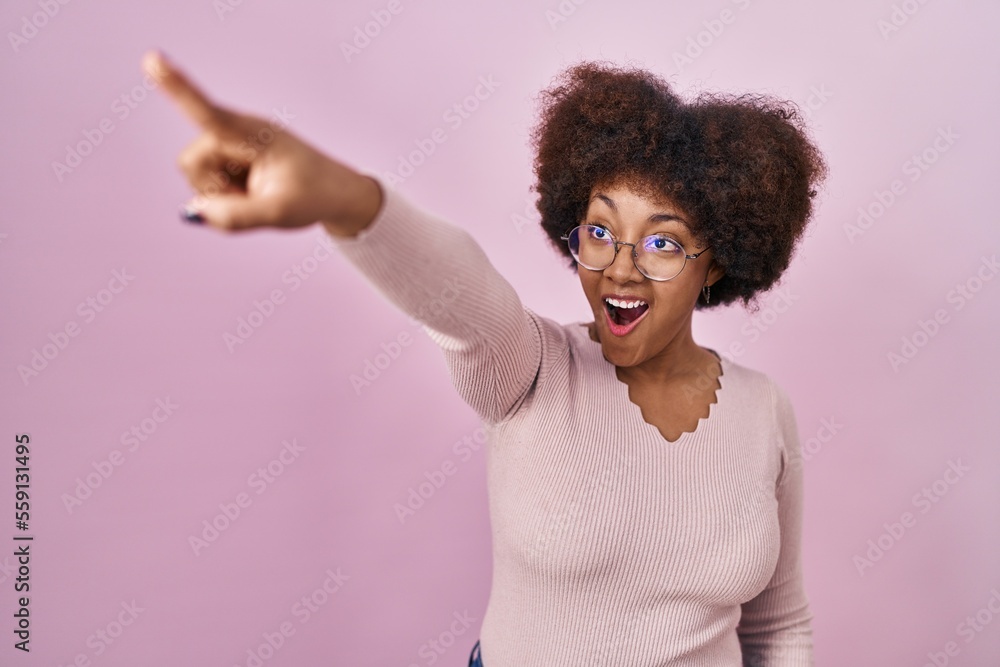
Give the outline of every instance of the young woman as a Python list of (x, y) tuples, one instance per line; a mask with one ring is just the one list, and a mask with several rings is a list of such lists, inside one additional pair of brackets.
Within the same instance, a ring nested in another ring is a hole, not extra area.
[[(780, 278), (813, 211), (814, 187), (825, 177), (826, 165), (787, 105), (763, 96), (704, 95), (685, 103), (660, 79), (646, 71), (585, 62), (568, 69), (544, 94), (540, 121), (532, 134), (542, 228), (578, 275), (594, 321), (560, 324), (527, 308), (467, 231), (416, 206), (374, 173), (356, 171), (314, 149), (287, 131), (271, 131), (268, 143), (247, 148), (247, 137), (264, 135), (265, 121), (217, 106), (160, 56), (151, 52), (143, 64), (203, 132), (180, 156), (179, 164), (198, 194), (183, 217), (225, 231), (323, 224), (345, 257), (389, 300), (421, 323), (442, 350), (455, 387), (489, 429), (488, 472), (494, 561), (492, 593), (469, 664), (491, 667), (627, 665), (800, 666), (813, 664), (811, 620), (800, 555), (803, 483), (797, 427), (790, 398), (771, 378), (693, 342), (692, 312), (740, 301), (748, 307)], [(445, 309), (426, 306), (447, 292), (450, 299)]]

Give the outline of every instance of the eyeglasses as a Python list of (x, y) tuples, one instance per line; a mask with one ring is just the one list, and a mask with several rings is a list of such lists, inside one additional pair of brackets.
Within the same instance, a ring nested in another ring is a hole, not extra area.
[(638, 243), (627, 243), (616, 240), (606, 228), (593, 225), (582, 225), (576, 227), (567, 234), (560, 237), (568, 243), (569, 249), (575, 260), (587, 269), (600, 271), (611, 265), (615, 260), (619, 247), (623, 245), (632, 246), (631, 256), (636, 267), (645, 277), (655, 281), (666, 281), (675, 278), (683, 269), (688, 259), (696, 259), (710, 248), (691, 255), (685, 254), (683, 247), (675, 240), (665, 234), (656, 234), (645, 237)]

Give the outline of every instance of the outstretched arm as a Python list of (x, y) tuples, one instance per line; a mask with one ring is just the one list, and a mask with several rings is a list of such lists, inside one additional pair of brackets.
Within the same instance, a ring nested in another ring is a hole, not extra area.
[(198, 194), (185, 210), (185, 219), (229, 233), (265, 227), (296, 228), (321, 222), (345, 255), (395, 305), (419, 321), (444, 352), (456, 389), (486, 422), (497, 423), (510, 414), (526, 394), (541, 365), (541, 342), (535, 316), (522, 305), (511, 285), (497, 272), (470, 234), (455, 225), (418, 208), (372, 175), (367, 175), (321, 153), (287, 129), (214, 103), (160, 53), (147, 52), (142, 66), (202, 132), (180, 155), (177, 162)]
[(430, 338), (442, 348), (456, 390), (484, 421), (493, 424), (503, 420), (518, 406), (538, 372), (541, 359), (541, 338), (532, 313), (523, 306), (512, 285), (497, 271), (473, 237), (465, 230), (417, 206), (373, 174), (366, 175), (380, 186), (382, 203), (372, 222), (354, 234), (345, 234), (340, 228), (323, 223), (344, 256), (368, 278), (375, 288), (400, 309), (422, 323)]
[(772, 383), (775, 412), (782, 440), (782, 469), (776, 485), (776, 493), (780, 531), (780, 553), (774, 574), (765, 589), (755, 597), (742, 605), (742, 616), (737, 629), (743, 653), (743, 667), (810, 667), (814, 664), (811, 622), (813, 617), (804, 588), (801, 554), (803, 502), (803, 470), (797, 426), (792, 406), (785, 392), (777, 385)]

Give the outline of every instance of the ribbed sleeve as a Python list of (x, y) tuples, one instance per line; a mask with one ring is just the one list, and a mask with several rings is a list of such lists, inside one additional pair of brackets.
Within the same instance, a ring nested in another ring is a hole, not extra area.
[(379, 174), (362, 172), (378, 181), (383, 197), (382, 206), (371, 223), (354, 237), (330, 236), (345, 258), (359, 269), (382, 295), (410, 316), (422, 323), (430, 338), (442, 348), (456, 390), (486, 423), (494, 424), (502, 420), (517, 404), (536, 376), (540, 360), (540, 337), (535, 323), (509, 282), (499, 273), (467, 230), (421, 209), (386, 184)]
[(775, 491), (780, 529), (780, 554), (773, 576), (764, 590), (751, 600), (742, 605), (742, 617), (737, 630), (742, 646), (744, 667), (797, 667), (813, 665), (812, 616), (802, 582), (801, 550), (803, 503), (803, 468), (797, 424), (792, 405), (785, 391), (772, 381), (770, 387), (781, 451), (781, 469)]

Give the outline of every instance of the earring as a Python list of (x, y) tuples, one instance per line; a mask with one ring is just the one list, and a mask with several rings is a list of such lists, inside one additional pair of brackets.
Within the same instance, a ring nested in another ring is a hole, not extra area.
[(705, 299), (707, 305), (710, 301), (710, 286), (706, 284), (703, 288), (702, 292)]

